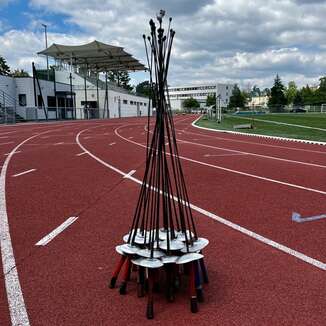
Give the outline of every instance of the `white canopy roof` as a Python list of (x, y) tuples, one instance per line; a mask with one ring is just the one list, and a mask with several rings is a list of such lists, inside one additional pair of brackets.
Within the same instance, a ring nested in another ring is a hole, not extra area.
[(66, 63), (78, 66), (86, 66), (91, 70), (101, 71), (124, 70), (129, 70), (133, 71), (146, 69), (144, 65), (134, 58), (121, 47), (114, 46), (100, 42), (96, 40), (87, 44), (74, 46), (66, 45), (54, 44), (37, 54), (48, 56), (58, 60), (64, 61)]

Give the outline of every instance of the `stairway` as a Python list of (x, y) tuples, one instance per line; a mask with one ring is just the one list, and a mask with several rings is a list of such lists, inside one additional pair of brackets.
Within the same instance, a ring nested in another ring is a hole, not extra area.
[(0, 125), (1, 123), (5, 124), (9, 124), (19, 122), (23, 122), (26, 120), (20, 116), (16, 111), (17, 104), (16, 103), (16, 99), (14, 98), (10, 95), (2, 90), (0, 90)]

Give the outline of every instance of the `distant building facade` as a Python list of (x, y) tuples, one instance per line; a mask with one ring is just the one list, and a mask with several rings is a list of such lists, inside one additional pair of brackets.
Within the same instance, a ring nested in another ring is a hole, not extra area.
[(201, 108), (204, 108), (206, 105), (206, 100), (208, 95), (213, 95), (220, 96), (220, 103), (221, 107), (227, 107), (235, 84), (217, 83), (207, 83), (207, 84), (184, 86), (169, 87), (168, 89), (170, 97), (171, 106), (172, 110), (183, 110), (183, 101), (186, 99), (192, 98), (196, 99), (199, 103)]

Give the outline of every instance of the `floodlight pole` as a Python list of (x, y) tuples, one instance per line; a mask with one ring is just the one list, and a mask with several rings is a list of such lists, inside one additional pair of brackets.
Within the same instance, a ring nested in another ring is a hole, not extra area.
[[(45, 45), (47, 49), (48, 47), (47, 32), (47, 26), (46, 24), (42, 24), (43, 28), (44, 26), (45, 40)], [(47, 80), (49, 80), (49, 66), (48, 55), (46, 55), (47, 67)]]

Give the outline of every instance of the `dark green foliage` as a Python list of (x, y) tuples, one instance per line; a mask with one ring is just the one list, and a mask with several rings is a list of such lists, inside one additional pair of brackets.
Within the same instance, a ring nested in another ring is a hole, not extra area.
[(4, 75), (9, 76), (10, 74), (10, 68), (7, 64), (6, 60), (1, 56), (0, 57), (0, 75)]
[(118, 86), (123, 88), (129, 91), (130, 91), (134, 88), (130, 85), (130, 80), (129, 73), (126, 71), (109, 71), (108, 74), (108, 80), (117, 84)]
[(16, 77), (30, 77), (29, 73), (22, 69), (15, 69), (11, 74), (11, 76)]
[(149, 81), (145, 81), (140, 83), (136, 86), (136, 93), (140, 95), (146, 96), (147, 97), (152, 98), (151, 94), (151, 90), (150, 83)]
[(279, 112), (283, 111), (284, 106), (287, 104), (287, 99), (284, 93), (285, 89), (279, 76), (280, 75), (277, 75), (274, 81), (274, 85), (271, 89), (271, 94), (269, 99), (268, 104), (269, 107), (272, 112)]
[(191, 111), (191, 109), (199, 108), (200, 106), (199, 102), (197, 100), (193, 98), (188, 98), (190, 99), (185, 99), (183, 102), (183, 106), (187, 111)]
[(301, 92), (297, 92), (293, 100), (293, 105), (297, 107), (298, 106), (303, 106), (304, 104), (304, 100), (302, 95)]
[(211, 106), (216, 105), (216, 94), (212, 94), (214, 95), (208, 95), (206, 99), (206, 106), (209, 106), (207, 107)]
[(230, 97), (229, 107), (230, 109), (237, 108), (242, 108), (245, 106), (246, 102), (246, 95), (243, 93), (241, 91), (237, 85), (235, 85), (235, 87), (233, 89), (232, 94)]

